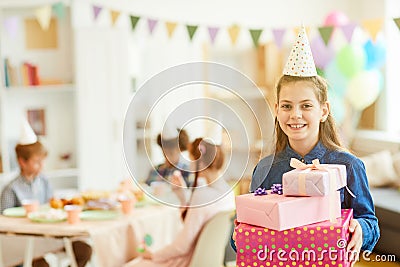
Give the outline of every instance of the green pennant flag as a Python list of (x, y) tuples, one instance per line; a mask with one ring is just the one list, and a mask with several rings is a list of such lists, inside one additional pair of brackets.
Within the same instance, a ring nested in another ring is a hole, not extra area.
[(326, 46), (327, 45), (328, 45), (330, 39), (332, 35), (334, 29), (333, 26), (327, 26), (325, 27), (319, 27), (318, 30), (320, 34), (320, 35), (323, 40)]
[(251, 29), (249, 30), (254, 44), (256, 48), (257, 46), (258, 48), (258, 42), (263, 30), (261, 29)]
[(190, 25), (186, 25), (190, 40), (192, 40), (193, 37), (198, 27), (199, 26)]
[(399, 30), (400, 30), (400, 18), (395, 18), (393, 19)]
[(133, 31), (134, 31), (137, 24), (140, 18), (141, 17), (134, 16), (130, 16), (131, 26)]
[(63, 19), (65, 16), (65, 8), (63, 3), (61, 2), (59, 2), (52, 5), (52, 10), (56, 15), (59, 19)]

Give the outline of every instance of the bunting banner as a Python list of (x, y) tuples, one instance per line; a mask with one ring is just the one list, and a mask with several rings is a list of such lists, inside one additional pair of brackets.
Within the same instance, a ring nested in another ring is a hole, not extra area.
[(261, 29), (250, 29), (249, 31), (255, 47), (258, 47), (258, 42), (263, 30)]
[[(383, 19), (375, 19), (371, 20), (366, 20), (359, 23), (350, 22), (336, 27), (341, 29), (348, 43), (351, 42), (355, 27), (362, 26), (363, 30), (367, 32), (371, 39), (375, 41), (377, 37), (378, 33), (382, 31), (383, 23)], [(222, 27), (216, 26), (205, 26), (192, 24), (190, 25), (181, 23), (186, 27), (190, 41), (192, 41), (196, 32), (199, 27), (205, 27), (208, 32), (210, 43), (214, 44), (217, 36)], [(300, 27), (293, 27), (291, 28), (275, 28), (271, 29), (272, 34), (272, 38), (277, 47), (281, 49), (283, 47), (285, 36), (288, 30), (292, 29), (297, 37)], [(317, 30), (326, 47), (328, 46), (336, 28), (332, 26), (317, 26), (312, 28)], [(225, 27), (232, 45), (236, 44), (241, 31), (243, 27), (236, 24)], [(256, 48), (259, 44), (261, 35), (265, 29), (261, 28), (249, 29), (251, 39)], [(165, 27), (167, 32), (168, 38), (172, 38), (176, 29), (180, 22), (165, 21)], [(141, 18), (147, 20), (147, 24), (150, 35), (152, 35), (159, 20), (155, 18), (149, 18), (143, 17)], [(53, 5), (53, 11), (59, 18), (63, 16), (64, 6), (61, 2)], [(135, 30), (141, 17), (128, 14), (130, 18), (132, 31)], [(111, 10), (111, 22), (113, 26), (122, 12), (121, 11)], [(97, 5), (92, 5), (94, 21), (96, 20), (103, 8)], [(37, 17), (41, 22), (42, 28), (46, 28), (46, 16), (41, 15)], [(400, 18), (393, 18), (393, 20), (399, 29), (400, 31)], [(310, 28), (308, 25), (306, 28), (307, 35), (310, 35)], [(12, 28), (12, 26), (8, 26), (5, 28)], [(46, 14), (44, 11), (42, 14)]]
[(189, 39), (192, 41), (194, 35), (197, 30), (198, 26), (194, 25), (186, 25), (187, 30), (189, 35)]
[(276, 45), (281, 49), (283, 44), (283, 38), (286, 32), (286, 29), (282, 29), (284, 28), (280, 29), (272, 29), (272, 34)]
[(7, 33), (11, 38), (15, 38), (16, 37), (20, 27), (20, 21), (18, 17), (14, 16), (13, 17), (9, 17), (5, 19), (3, 25)]
[(237, 24), (233, 25), (228, 28), (228, 32), (231, 40), (232, 45), (235, 45), (237, 41), (238, 35), (239, 37), (240, 28)]
[(110, 13), (112, 25), (115, 25), (117, 20), (118, 20), (119, 16), (120, 16), (120, 12), (115, 10), (110, 10)]
[(52, 5), (52, 10), (54, 14), (55, 14), (58, 19), (63, 19), (65, 16), (65, 7), (63, 3), (61, 2), (59, 2)]
[(158, 21), (159, 20), (153, 19), (148, 18), (147, 20), (148, 26), (148, 27), (150, 34), (152, 34), (156, 25), (157, 25)]
[(166, 22), (165, 25), (167, 29), (168, 37), (171, 38), (176, 28), (177, 24), (176, 22)]
[(355, 23), (351, 23), (344, 25), (340, 26), (345, 37), (348, 43), (351, 43), (351, 41), (354, 31), (357, 26), (357, 24)]
[(138, 22), (140, 19), (140, 17), (136, 16), (134, 16), (130, 15), (131, 28), (133, 32), (134, 31)]
[(98, 6), (93, 6), (92, 10), (93, 12), (93, 17), (95, 21), (96, 21), (102, 9), (102, 7)]
[(383, 20), (381, 19), (373, 19), (369, 20), (364, 20), (362, 23), (363, 28), (368, 32), (371, 37), (371, 38), (375, 43), (377, 35), (381, 30), (383, 26)]
[(42, 30), (47, 31), (49, 27), (52, 13), (52, 8), (50, 5), (46, 5), (35, 9), (35, 16)]
[(400, 30), (400, 18), (395, 18), (393, 19), (399, 30)]
[(216, 37), (219, 31), (219, 28), (217, 27), (208, 27), (208, 31), (210, 38), (212, 44), (214, 44)]
[(324, 42), (326, 46), (327, 46), (329, 42), (333, 32), (334, 28), (335, 27), (330, 26), (327, 26), (323, 27), (319, 27), (318, 30), (322, 39)]

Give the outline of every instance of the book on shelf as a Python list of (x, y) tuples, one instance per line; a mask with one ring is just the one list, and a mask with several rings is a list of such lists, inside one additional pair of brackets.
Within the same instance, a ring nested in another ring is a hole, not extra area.
[(5, 82), (5, 86), (7, 87), (14, 86), (18, 84), (17, 74), (14, 66), (11, 65), (8, 58), (5, 58), (4, 61), (4, 66)]
[(38, 67), (38, 66), (32, 64), (27, 62), (24, 62), (22, 65), (21, 69), (22, 73), (22, 84), (25, 86), (35, 86), (40, 84), (39, 80)]

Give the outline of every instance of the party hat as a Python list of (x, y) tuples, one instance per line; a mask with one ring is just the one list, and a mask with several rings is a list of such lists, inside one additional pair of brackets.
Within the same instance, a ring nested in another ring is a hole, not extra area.
[(170, 124), (169, 123), (165, 123), (161, 134), (161, 138), (164, 140), (169, 140), (177, 138), (179, 135), (179, 133), (176, 127), (174, 127)]
[(304, 27), (302, 27), (299, 32), (296, 40), (293, 46), (290, 54), (284, 69), (283, 72), (284, 75), (304, 77), (308, 77), (317, 76), (317, 73), (310, 46), (309, 42), (307, 38), (306, 32)]
[(207, 137), (205, 141), (210, 140), (209, 144), (210, 143), (217, 145), (221, 145), (222, 143), (222, 132), (223, 130), (220, 124), (216, 123), (212, 129), (211, 129), (210, 133)]
[(28, 145), (36, 143), (37, 141), (38, 140), (36, 135), (30, 125), (28, 121), (24, 118), (25, 119), (22, 119), (21, 127), (21, 131), (19, 140), (18, 144), (23, 145)]

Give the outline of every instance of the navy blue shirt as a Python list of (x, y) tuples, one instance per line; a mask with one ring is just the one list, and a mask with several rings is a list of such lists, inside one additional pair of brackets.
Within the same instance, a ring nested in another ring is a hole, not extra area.
[(303, 158), (288, 145), (285, 149), (274, 156), (268, 156), (264, 158), (258, 163), (253, 172), (251, 187), (252, 192), (260, 187), (268, 189), (275, 183), (282, 183), (282, 175), (287, 172), (293, 169), (290, 165), (290, 159), (295, 158), (307, 164), (311, 164), (313, 159), (319, 159), (321, 164), (341, 164), (346, 166), (347, 174), (347, 187), (355, 194), (356, 198), (352, 197), (345, 188), (340, 189), (341, 205), (342, 209), (353, 209), (354, 218), (357, 219), (362, 229), (363, 237), (362, 250), (367, 250), (372, 251), (379, 238), (380, 234), (378, 225), (378, 221), (375, 215), (373, 200), (370, 193), (365, 168), (363, 162), (355, 156), (347, 152), (335, 150), (330, 150), (324, 146), (320, 141), (307, 155)]

